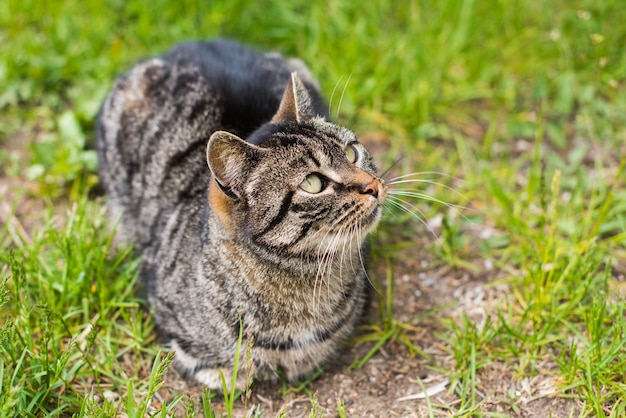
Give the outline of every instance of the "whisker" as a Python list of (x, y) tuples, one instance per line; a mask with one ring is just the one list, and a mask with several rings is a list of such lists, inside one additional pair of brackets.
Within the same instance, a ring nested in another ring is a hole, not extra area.
[(396, 190), (392, 189), (387, 191), (388, 195), (394, 195), (399, 196), (412, 197), (437, 203), (452, 209), (461, 210), (467, 210), (470, 208), (460, 205), (452, 204), (422, 193), (410, 191), (402, 190)]
[[(426, 218), (421, 210), (415, 205), (409, 202), (404, 201), (393, 197), (388, 197), (387, 203), (388, 203), (419, 220), (423, 224), (428, 227), (426, 220)], [(419, 216), (417, 213), (414, 212), (419, 212)]]
[[(361, 274), (371, 283), (370, 279), (365, 268), (365, 261), (363, 251), (363, 234), (361, 221), (355, 219), (356, 212), (350, 211), (340, 216), (324, 229), (319, 229), (311, 234), (311, 238), (317, 242), (314, 250), (318, 263), (313, 282), (312, 297), (314, 301), (314, 313), (316, 317), (323, 315), (322, 292), (325, 281), (327, 291), (327, 298), (332, 299), (330, 291), (338, 285), (344, 292), (344, 275)], [(362, 272), (355, 266), (357, 256)]]
[(334, 96), (336, 90), (339, 84), (342, 80), (343, 79), (343, 75), (342, 75), (335, 84), (331, 94), (328, 106), (328, 113), (329, 117), (332, 113), (332, 111), (331, 109)]
[[(364, 246), (361, 246), (358, 251), (359, 259), (361, 264), (362, 270), (366, 279), (370, 284), (374, 289), (376, 287), (375, 286), (368, 274), (365, 264), (363, 250)], [(361, 221), (359, 221), (358, 225), (357, 234), (359, 243), (360, 242), (362, 242), (362, 235), (361, 237), (362, 230), (362, 226)]]
[[(359, 225), (355, 225), (351, 228), (350, 233), (349, 249), (350, 251), (350, 261), (351, 273), (354, 274), (356, 273), (356, 270), (354, 266), (353, 247), (353, 240), (355, 237), (359, 229)], [(358, 245), (362, 245), (362, 243), (358, 242)], [(357, 250), (360, 251), (360, 249)]]
[(443, 183), (430, 179), (403, 179), (405, 180), (400, 180), (388, 181), (387, 184), (390, 185), (402, 184), (413, 183), (425, 183), (432, 184), (444, 187), (446, 186), (452, 189), (451, 187), (446, 185)]
[[(342, 226), (335, 236), (333, 248), (333, 257), (331, 261), (328, 265), (329, 269), (328, 270), (328, 276), (326, 281), (327, 289), (327, 298), (331, 300), (331, 296), (330, 283), (333, 278), (333, 274), (335, 261), (335, 257), (338, 252), (338, 245), (342, 240), (343, 236), (343, 232), (346, 226)], [(339, 263), (341, 263), (341, 255), (339, 258)], [(341, 267), (338, 268), (341, 269)], [(343, 249), (343, 244), (342, 247)]]
[[(433, 185), (441, 187), (452, 192), (466, 201), (470, 200), (463, 194), (454, 188), (439, 182), (429, 179), (412, 179), (408, 180), (398, 180), (393, 182), (389, 182), (386, 184), (390, 187), (400, 184), (417, 183), (424, 183)], [(409, 191), (404, 189), (395, 189), (393, 188), (390, 190)]]
[(392, 168), (396, 166), (404, 157), (405, 156), (401, 156), (393, 162), (380, 176), (380, 178), (384, 178)]
[(341, 287), (341, 291), (343, 291), (343, 263), (345, 258), (346, 248), (346, 241), (343, 237), (344, 229), (348, 229), (347, 237), (351, 235), (350, 234), (351, 225), (347, 225), (342, 228), (340, 233), (341, 239), (341, 255), (339, 258), (339, 283)]
[(338, 229), (338, 231), (334, 232), (334, 236), (332, 238), (328, 243), (327, 248), (327, 253), (328, 257), (326, 257), (323, 271), (323, 279), (326, 279), (327, 284), (329, 284), (332, 277), (333, 267), (338, 250), (338, 243), (342, 240), (343, 226)]
[(319, 309), (321, 298), (321, 290), (324, 279), (326, 267), (328, 260), (333, 258), (332, 251), (332, 242), (334, 241), (327, 242), (325, 248), (323, 248), (327, 237), (331, 231), (330, 230), (325, 233), (323, 238), (320, 242), (318, 246), (317, 255), (319, 262), (314, 282), (313, 297), (315, 301), (316, 297), (315, 296), (318, 283), (320, 284), (317, 296), (317, 302), (315, 306), (317, 311), (318, 315), (323, 313)]
[(409, 202), (406, 202), (389, 196), (387, 202), (398, 208), (416, 219), (425, 226), (428, 231), (432, 234), (440, 245), (444, 245), (440, 238), (431, 227), (426, 220), (426, 217), (422, 211), (415, 205)]
[(333, 278), (333, 271), (336, 271), (335, 262), (336, 264), (336, 257), (339, 252), (339, 243), (341, 243), (342, 252), (339, 258), (339, 276), (341, 279), (341, 268), (343, 257), (344, 256), (343, 252), (345, 248), (344, 236), (345, 230), (351, 225), (347, 224), (348, 225), (342, 225), (340, 229), (337, 231), (332, 243), (333, 251), (333, 256), (328, 265), (327, 288), (327, 296), (330, 300), (330, 283)]
[(344, 86), (340, 99), (338, 107), (337, 106), (336, 118), (338, 118), (340, 109), (344, 96), (345, 92), (350, 81), (352, 76), (352, 73), (351, 73), (346, 82), (344, 85)]
[(392, 182), (396, 180), (412, 177), (410, 176), (418, 176), (435, 175), (453, 179), (456, 180), (463, 180), (459, 178), (450, 174), (438, 171), (424, 171), (422, 172), (415, 172), (406, 174), (389, 179), (388, 182)]

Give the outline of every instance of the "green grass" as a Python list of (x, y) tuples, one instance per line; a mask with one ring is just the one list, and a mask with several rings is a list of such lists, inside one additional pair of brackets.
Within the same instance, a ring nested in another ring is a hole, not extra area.
[[(489, 406), (478, 387), (478, 376), (495, 362), (505, 363), (519, 378), (547, 374), (559, 384), (559, 395), (576, 399), (583, 416), (622, 416), (626, 411), (626, 320), (624, 314), (624, 276), (626, 272), (626, 53), (626, 9), (619, 0), (591, 1), (472, 0), (351, 2), (346, 0), (273, 2), (240, 0), (208, 2), (66, 1), (4, 0), (0, 4), (0, 164), (2, 198), (0, 240), (0, 415), (110, 415), (123, 410), (127, 415), (193, 413), (194, 405), (186, 394), (172, 393), (172, 401), (158, 405), (146, 403), (159, 385), (170, 358), (159, 354), (152, 323), (135, 286), (137, 263), (128, 249), (113, 250), (100, 201), (87, 198), (97, 179), (92, 145), (94, 120), (99, 105), (116, 76), (142, 57), (160, 53), (179, 40), (224, 36), (305, 59), (331, 102), (332, 114), (359, 133), (381, 135), (391, 140), (391, 152), (378, 158), (386, 169), (401, 152), (404, 156), (393, 169), (401, 173), (434, 171), (447, 174), (427, 177), (441, 184), (417, 183), (419, 191), (447, 203), (469, 207), (461, 211), (425, 200), (417, 206), (426, 220), (443, 214), (442, 227), (427, 250), (441, 263), (481, 276), (487, 259), (511, 292), (488, 311), (486, 325), (480, 326), (467, 317), (443, 317), (436, 337), (456, 361), (454, 370), (436, 369), (450, 377), (450, 392), (460, 400), (454, 406), (429, 403), (431, 411), (467, 416), (484, 414)], [(393, 209), (378, 234), (373, 257), (388, 267), (380, 294), (380, 315), (359, 339), (371, 343), (372, 355), (389, 341), (399, 341), (420, 356), (410, 330), (421, 318), (406, 322), (394, 317), (394, 269), (418, 234), (429, 234), (416, 219)], [(22, 237), (14, 221), (25, 225), (29, 235)], [(207, 417), (213, 410), (206, 395), (203, 405)], [(337, 398), (338, 414), (346, 414), (342, 400)], [(494, 231), (479, 239), (477, 229)]]

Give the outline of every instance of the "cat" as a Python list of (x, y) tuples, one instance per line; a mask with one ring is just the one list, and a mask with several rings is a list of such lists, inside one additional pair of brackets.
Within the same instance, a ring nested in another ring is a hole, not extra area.
[[(372, 158), (353, 132), (331, 122), (319, 86), (302, 60), (284, 58), (279, 54), (258, 52), (232, 40), (181, 43), (161, 57), (145, 60), (118, 78), (102, 105), (97, 119), (96, 138), (101, 177), (113, 218), (121, 218), (117, 234), (136, 247), (141, 257), (140, 274), (160, 337), (175, 353), (175, 367), (185, 376), (218, 391), (222, 389), (220, 374), (231, 375), (241, 326), (249, 342), (256, 380), (274, 380), (280, 375), (293, 382), (303, 378), (334, 357), (354, 328), (364, 310), (369, 286), (364, 264), (365, 237), (378, 226), (386, 193), (385, 182), (378, 176)], [(240, 376), (235, 385), (241, 389), (246, 383)]]

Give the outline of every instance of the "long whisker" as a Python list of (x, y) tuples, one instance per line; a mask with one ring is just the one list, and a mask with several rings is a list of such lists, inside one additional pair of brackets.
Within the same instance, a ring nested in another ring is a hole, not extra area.
[(316, 310), (319, 316), (323, 313), (320, 309), (321, 305), (321, 295), (324, 279), (327, 260), (332, 255), (327, 251), (322, 254), (316, 275), (313, 295), (316, 302)]
[[(389, 182), (386, 184), (390, 187), (400, 184), (417, 183), (424, 183), (433, 185), (441, 187), (452, 192), (466, 201), (470, 200), (464, 195), (454, 188), (439, 182), (429, 179), (412, 179), (408, 180), (398, 180), (393, 182)], [(404, 191), (403, 189), (391, 189), (396, 190)]]
[(404, 212), (416, 218), (419, 222), (423, 224), (428, 228), (429, 227), (426, 221), (426, 218), (421, 210), (415, 205), (409, 202), (404, 201), (393, 197), (388, 197), (387, 203), (388, 203), (400, 209)]
[[(366, 279), (370, 284), (373, 288), (375, 288), (374, 284), (371, 280), (367, 272), (365, 265), (364, 257), (363, 252), (363, 246), (361, 246), (358, 251), (359, 258), (363, 273), (364, 273)], [(362, 241), (362, 228), (361, 221), (359, 221), (358, 228), (357, 227), (358, 242), (361, 243)]]
[[(351, 228), (350, 233), (349, 249), (350, 257), (350, 262), (351, 272), (352, 274), (356, 273), (356, 270), (354, 266), (353, 247), (353, 240), (358, 232), (360, 225), (355, 225)], [(358, 242), (358, 245), (360, 245), (360, 242)]]
[(393, 162), (379, 177), (384, 179), (385, 177), (393, 167), (395, 167), (404, 157), (405, 156), (401, 156)]
[(443, 172), (435, 171), (425, 171), (423, 172), (415, 172), (406, 174), (389, 179), (388, 182), (392, 182), (396, 180), (407, 178), (413, 176), (437, 175), (440, 176), (450, 178), (456, 180), (462, 180), (459, 178)]
[(317, 256), (319, 262), (315, 278), (313, 292), (313, 298), (316, 299), (315, 296), (318, 284), (320, 283), (317, 300), (316, 307), (317, 313), (321, 315), (321, 311), (319, 311), (320, 302), (321, 298), (321, 286), (323, 282), (325, 274), (327, 260), (330, 258), (333, 259), (332, 250), (332, 239), (329, 243), (328, 241), (323, 249), (326, 238), (329, 234), (331, 230), (328, 230), (318, 245)]
[(425, 226), (428, 231), (429, 231), (441, 246), (443, 243), (439, 237), (431, 227), (428, 223), (424, 214), (416, 205), (388, 196), (387, 202), (403, 211), (416, 219)]
[[(336, 235), (336, 239), (334, 245), (334, 254), (336, 255), (338, 252), (338, 244), (342, 242), (342, 248), (341, 253), (339, 259), (339, 278), (341, 278), (341, 266), (343, 257), (343, 253), (345, 246), (343, 235), (346, 227), (344, 224), (340, 229)], [(335, 261), (334, 257), (332, 261), (329, 265), (329, 273), (326, 284), (327, 284), (327, 298), (331, 300), (331, 294), (330, 285), (332, 278), (333, 280), (332, 274)]]
[(403, 179), (405, 180), (400, 180), (388, 181), (387, 184), (388, 185), (404, 184), (411, 183), (427, 183), (437, 185), (444, 187), (448, 186), (448, 188), (452, 189), (451, 187), (446, 185), (443, 183), (430, 179)]
[[(341, 253), (339, 261), (339, 276), (340, 284), (343, 292), (343, 270), (345, 255), (347, 243), (343, 240), (342, 239), (342, 244)], [(351, 224), (346, 227), (347, 231), (347, 235), (351, 240), (351, 235), (352, 229)]]
[[(333, 245), (333, 250), (335, 256), (339, 253), (339, 245), (341, 242), (341, 253), (338, 261), (339, 263), (338, 269), (339, 271), (339, 276), (340, 282), (342, 277), (342, 268), (345, 249), (346, 241), (345, 243), (346, 230), (350, 228), (350, 224), (343, 224), (337, 233)], [(334, 257), (329, 266), (329, 273), (327, 283), (328, 298), (330, 299), (330, 282), (333, 278), (332, 272), (337, 270), (334, 268), (336, 257)], [(343, 289), (342, 281), (340, 283)]]
[(338, 107), (337, 106), (336, 118), (338, 118), (340, 109), (344, 96), (345, 92), (350, 81), (352, 76), (352, 73), (351, 73), (346, 82), (344, 85), (344, 86), (340, 99)]
[(461, 210), (467, 210), (470, 208), (460, 205), (452, 204), (433, 197), (426, 194), (411, 191), (392, 189), (387, 191), (388, 195), (395, 195), (399, 196), (412, 197), (437, 203), (452, 209)]
[[(332, 278), (333, 264), (334, 264), (338, 249), (338, 244), (342, 239), (343, 231), (344, 227), (340, 227), (338, 231), (336, 231), (331, 239), (327, 244), (325, 253), (326, 256), (323, 261), (321, 270), (322, 280), (326, 279), (327, 287), (329, 292), (330, 281)], [(321, 299), (321, 286), (319, 296)]]
[[(339, 266), (337, 266), (339, 273), (340, 278), (342, 274), (342, 265), (344, 254), (345, 245), (344, 240), (344, 232), (347, 227), (346, 225), (342, 225), (338, 232), (336, 233), (336, 237), (334, 245), (335, 254), (339, 256)], [(333, 279), (332, 275), (335, 259), (329, 267), (329, 279)], [(328, 280), (327, 283), (328, 296), (330, 296), (330, 280)], [(341, 243), (341, 251), (339, 251), (339, 243)]]
[[(336, 227), (345, 221), (345, 216), (341, 216), (332, 223), (325, 232), (324, 236), (318, 245), (318, 254), (319, 262), (314, 285), (314, 298), (317, 288), (317, 283), (326, 279), (328, 287), (331, 279), (335, 257), (337, 255), (339, 243), (342, 243), (342, 251), (344, 251), (345, 245), (344, 238), (346, 229), (349, 225), (343, 225), (338, 228)], [(317, 293), (318, 305), (321, 298), (321, 285)], [(317, 236), (322, 230), (318, 230), (313, 236)], [(332, 236), (329, 240), (327, 238), (332, 232)]]
[(328, 106), (328, 115), (331, 115), (332, 111), (331, 110), (333, 100), (335, 92), (339, 84), (342, 80), (343, 79), (343, 75), (342, 75), (335, 84), (331, 94)]

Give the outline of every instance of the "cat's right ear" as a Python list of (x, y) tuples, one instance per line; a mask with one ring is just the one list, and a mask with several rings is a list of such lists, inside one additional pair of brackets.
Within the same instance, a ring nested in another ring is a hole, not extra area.
[(296, 72), (293, 72), (289, 82), (284, 92), (277, 113), (272, 117), (272, 122), (300, 122), (303, 120), (312, 119), (315, 115), (311, 97), (307, 89), (298, 76)]
[(264, 150), (246, 142), (237, 136), (233, 134), (223, 131), (218, 131), (212, 134), (207, 146), (207, 163), (212, 174), (218, 185), (226, 195), (232, 198), (238, 198), (242, 187), (245, 181), (247, 168), (251, 161), (255, 161)]

